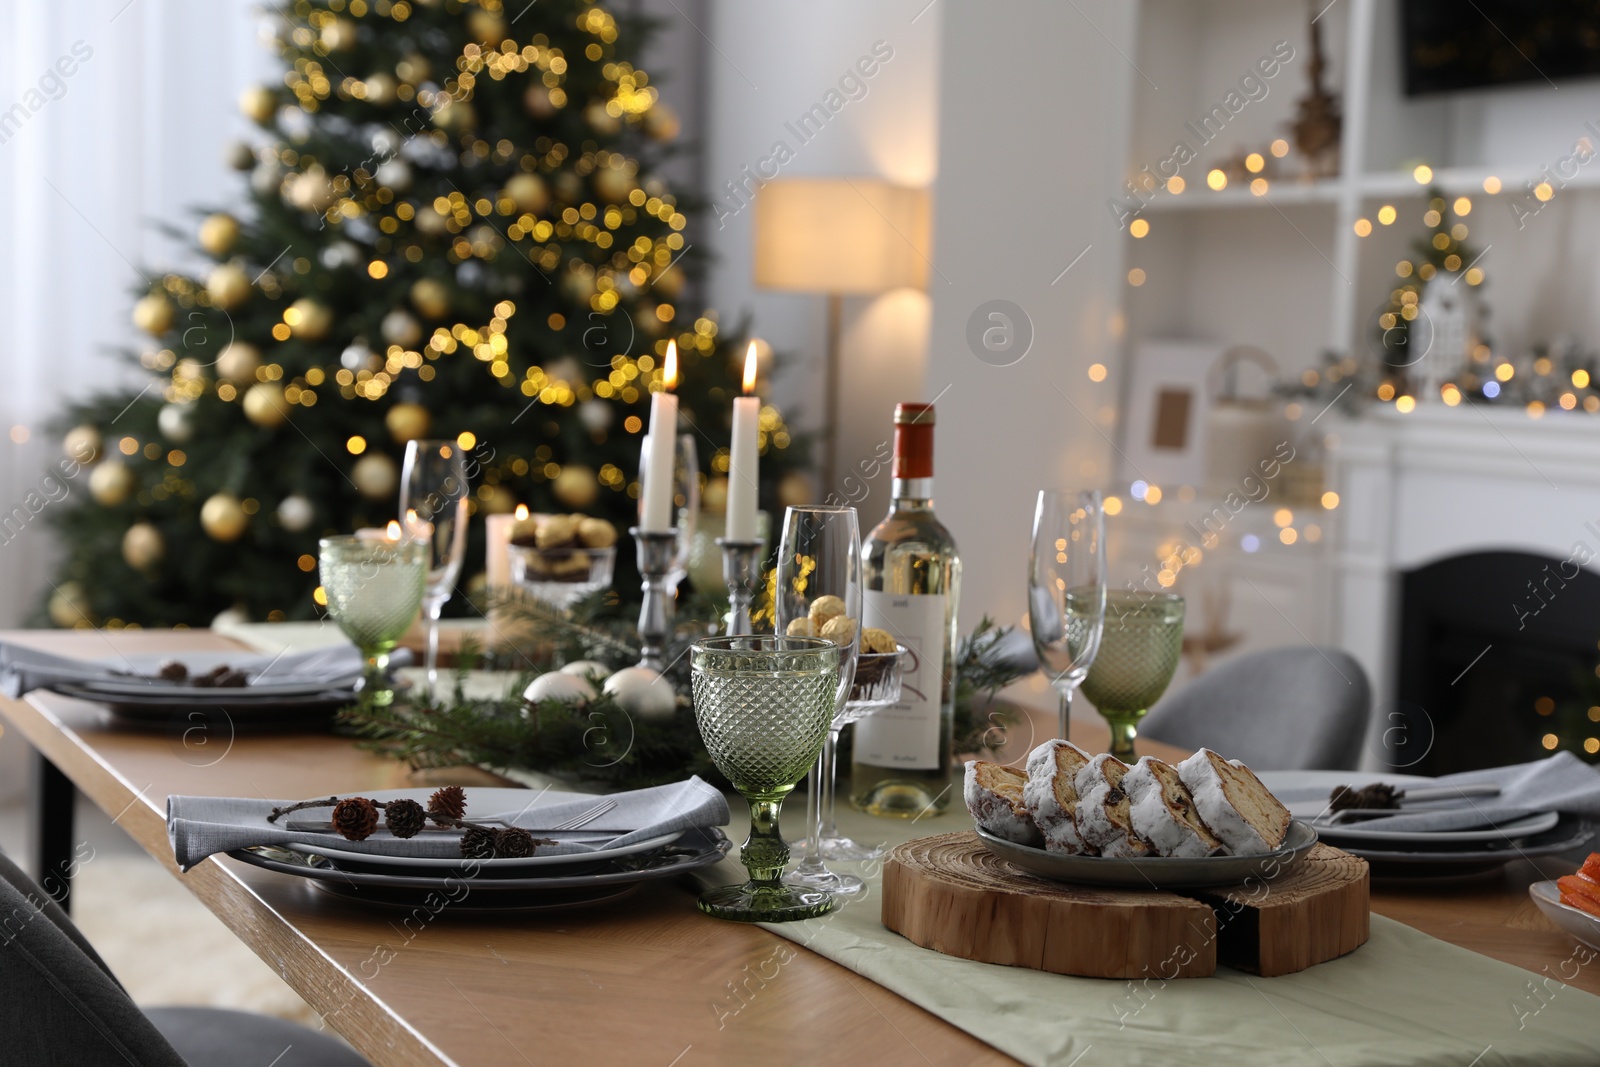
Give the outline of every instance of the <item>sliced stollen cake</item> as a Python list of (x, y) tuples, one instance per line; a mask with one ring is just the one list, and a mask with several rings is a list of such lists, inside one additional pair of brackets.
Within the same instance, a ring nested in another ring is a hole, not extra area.
[(1131, 821), (1135, 831), (1147, 840), (1159, 856), (1194, 858), (1215, 855), (1223, 850), (1223, 844), (1207, 827), (1197, 813), (1194, 800), (1173, 766), (1151, 756), (1144, 756), (1123, 777), (1122, 787), (1129, 799)]
[(1053, 738), (1031, 750), (1026, 762), (1027, 780), (1024, 790), (1024, 801), (1031, 818), (1042, 835), (1046, 850), (1073, 854), (1083, 853), (1086, 847), (1074, 821), (1078, 797), (1075, 784), (1076, 775), (1090, 762), (1091, 756), (1067, 741)]
[(1227, 760), (1203, 747), (1176, 767), (1182, 783), (1189, 789), (1201, 818), (1214, 835), (1235, 855), (1250, 855), (1271, 852), (1282, 846), (1291, 822), (1291, 814), (1242, 762)]
[(1133, 829), (1127, 796), (1121, 785), (1129, 767), (1108, 753), (1103, 753), (1092, 758), (1077, 774), (1074, 783), (1078, 799), (1075, 808), (1075, 825), (1088, 853), (1096, 853), (1109, 858), (1141, 858), (1151, 854), (1151, 847)]
[(965, 764), (964, 798), (968, 809), (978, 826), (994, 836), (1023, 844), (1036, 845), (1040, 842), (1040, 835), (1029, 815), (1022, 794), (1027, 778), (1020, 770), (989, 761), (973, 760)]

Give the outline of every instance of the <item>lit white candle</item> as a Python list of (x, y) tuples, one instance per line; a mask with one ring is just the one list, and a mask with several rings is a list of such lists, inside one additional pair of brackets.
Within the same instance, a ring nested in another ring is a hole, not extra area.
[(392, 520), (383, 528), (360, 528), (355, 531), (355, 536), (365, 541), (388, 542), (398, 542), (403, 534), (399, 521)]
[(663, 365), (663, 389), (652, 395), (650, 426), (643, 453), (644, 481), (641, 490), (643, 503), (639, 529), (645, 532), (666, 532), (674, 528), (673, 502), (674, 472), (678, 415), (678, 398), (669, 391), (676, 386), (677, 370), (677, 353), (675, 341), (669, 341)]
[(527, 505), (518, 504), (515, 514), (493, 514), (486, 516), (486, 551), (485, 570), (487, 586), (492, 589), (507, 587), (512, 584), (510, 567), (509, 546), (516, 524), (529, 516)]
[(732, 429), (726, 515), (726, 538), (735, 541), (754, 541), (757, 537), (757, 522), (759, 475), (758, 429), (759, 425), (760, 399), (753, 395), (757, 373), (756, 343), (752, 340), (749, 345), (744, 365), (743, 382), (744, 395), (733, 400)]

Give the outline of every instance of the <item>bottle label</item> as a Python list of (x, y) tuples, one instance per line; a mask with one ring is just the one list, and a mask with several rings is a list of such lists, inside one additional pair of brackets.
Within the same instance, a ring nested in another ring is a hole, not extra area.
[(947, 633), (946, 597), (942, 595), (905, 595), (868, 590), (863, 593), (863, 626), (885, 629), (909, 650), (911, 661), (904, 672), (901, 701), (875, 712), (855, 724), (853, 761), (878, 767), (923, 770), (939, 770), (940, 714), (944, 685), (943, 664)]

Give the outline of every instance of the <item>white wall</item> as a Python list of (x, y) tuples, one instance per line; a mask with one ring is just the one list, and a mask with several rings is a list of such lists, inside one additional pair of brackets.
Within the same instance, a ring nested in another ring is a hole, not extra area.
[[(925, 396), (938, 398), (937, 504), (960, 545), (963, 562), (962, 627), (969, 630), (983, 612), (1012, 625), (1026, 614), (1025, 575), (1034, 496), (1041, 487), (1098, 487), (1107, 480), (1116, 409), (1115, 376), (1094, 384), (1086, 374), (1091, 363), (1114, 363), (1121, 321), (1117, 313), (1123, 244), (1105, 205), (1122, 180), (1131, 105), (1134, 6), (1119, 0), (1078, 0), (1074, 4), (999, 0), (944, 5), (945, 62), (941, 71), (940, 153), (935, 222), (937, 272), (930, 284), (933, 312)], [(968, 324), (983, 303), (1010, 300), (1030, 319), (1034, 337), (1027, 355), (1008, 367), (981, 361), (967, 342)]]
[[(917, 187), (928, 186), (935, 177), (942, 4), (918, 0), (819, 0), (802, 5), (765, 0), (711, 0), (707, 65), (708, 102), (705, 176), (709, 194), (719, 198), (726, 213), (720, 223), (708, 213), (699, 229), (719, 259), (709, 277), (709, 299), (728, 322), (751, 312), (754, 331), (790, 358), (791, 369), (776, 383), (777, 399), (801, 425), (816, 429), (822, 415), (825, 297), (757, 290), (752, 278), (752, 208), (736, 211), (723, 185), (771, 154), (775, 140), (785, 140), (796, 154), (781, 176), (874, 176)], [(889, 439), (893, 403), (922, 396), (928, 310), (925, 295), (902, 291), (879, 297), (845, 300), (838, 466), (847, 471)], [(784, 126), (815, 105), (880, 40), (894, 53), (866, 83), (866, 95), (847, 103), (818, 134), (802, 145)], [(869, 498), (858, 502), (864, 526), (873, 524), (887, 503), (886, 473)], [(819, 500), (840, 486), (817, 486)]]

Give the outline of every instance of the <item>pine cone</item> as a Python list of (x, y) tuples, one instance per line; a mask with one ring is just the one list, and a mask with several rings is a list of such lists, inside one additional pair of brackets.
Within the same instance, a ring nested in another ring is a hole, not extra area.
[(332, 825), (346, 839), (357, 841), (363, 840), (369, 836), (378, 828), (378, 809), (372, 800), (362, 797), (352, 797), (339, 801), (332, 811)]
[(496, 831), (491, 827), (475, 826), (467, 829), (461, 838), (460, 847), (463, 857), (477, 859), (493, 859), (496, 853), (495, 847)]
[(494, 853), (497, 858), (524, 858), (534, 856), (537, 847), (532, 836), (527, 830), (513, 827), (496, 831), (494, 841)]
[(438, 825), (449, 825), (449, 821), (463, 819), (466, 808), (466, 798), (464, 790), (458, 786), (446, 786), (435, 791), (429, 798), (428, 813)]
[(415, 801), (407, 799), (390, 800), (385, 806), (384, 813), (385, 826), (397, 838), (406, 839), (416, 836), (426, 826), (426, 815), (421, 805)]

